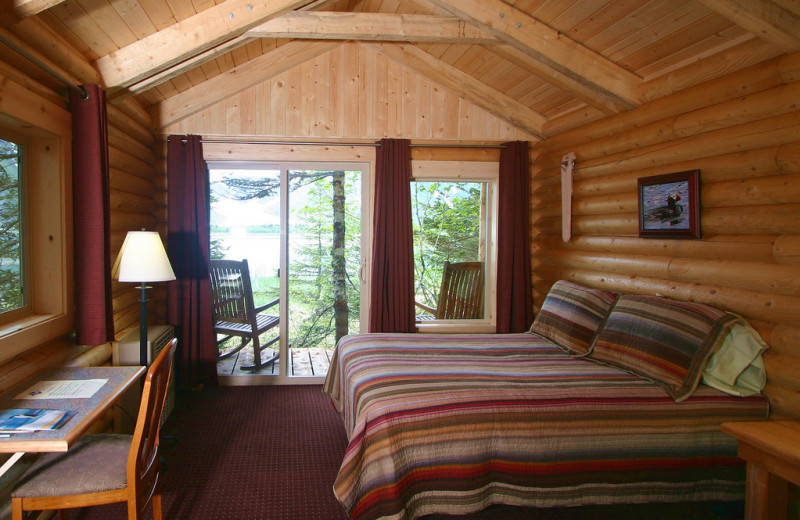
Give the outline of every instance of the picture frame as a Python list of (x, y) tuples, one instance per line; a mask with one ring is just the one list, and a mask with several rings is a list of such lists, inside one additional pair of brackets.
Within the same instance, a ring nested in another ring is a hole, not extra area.
[(647, 238), (701, 238), (700, 213), (700, 169), (684, 171), (640, 178), (638, 180), (639, 236)]

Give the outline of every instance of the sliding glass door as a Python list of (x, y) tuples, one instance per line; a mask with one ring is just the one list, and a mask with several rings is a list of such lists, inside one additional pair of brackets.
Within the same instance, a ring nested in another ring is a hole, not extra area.
[[(256, 374), (242, 373), (232, 361), (226, 363), (231, 376), (255, 378), (264, 383), (310, 382), (309, 378), (321, 379), (326, 375), (332, 352), (339, 338), (346, 334), (360, 332), (366, 316), (366, 262), (364, 258), (366, 234), (362, 229), (367, 205), (362, 203), (362, 194), (367, 192), (367, 166), (358, 164), (244, 164), (212, 163), (210, 167), (211, 199), (212, 258), (248, 259), (256, 304), (280, 297), (279, 363)], [(244, 348), (239, 356), (252, 356), (252, 349)], [(220, 377), (229, 375), (220, 370)]]

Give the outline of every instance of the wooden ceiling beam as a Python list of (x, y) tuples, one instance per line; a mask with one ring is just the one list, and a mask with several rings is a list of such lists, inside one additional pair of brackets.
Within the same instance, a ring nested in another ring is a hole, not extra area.
[(226, 42), (154, 75), (148, 77), (143, 80), (124, 88), (110, 89), (107, 94), (109, 101), (116, 102), (141, 93), (156, 87), (178, 76), (196, 68), (233, 50), (252, 41), (252, 39), (244, 35)]
[(480, 28), (459, 18), (451, 16), (371, 13), (310, 11), (294, 11), (275, 18), (249, 31), (248, 36), (257, 37), (327, 39), (385, 41), (475, 43), (498, 43), (497, 38)]
[(13, 7), (16, 14), (24, 18), (29, 17), (44, 11), (56, 5), (63, 3), (66, 0), (13, 0)]
[(543, 126), (547, 120), (543, 115), (479, 81), (475, 78), (452, 66), (411, 44), (389, 43), (360, 43), (366, 47), (401, 65), (409, 68), (474, 103), (495, 116), (544, 140)]
[(699, 0), (702, 4), (750, 32), (788, 52), (800, 51), (800, 17), (797, 13), (783, 7), (777, 3), (767, 0)]
[(466, 18), (485, 28), (501, 40), (576, 81), (633, 105), (638, 105), (639, 101), (636, 96), (636, 88), (643, 81), (640, 77), (536, 19), (500, 0), (429, 0), (433, 3), (460, 17)]
[(227, 0), (193, 16), (150, 35), (114, 52), (100, 58), (94, 63), (108, 89), (127, 87), (206, 51), (226, 41), (240, 36), (248, 30), (270, 19), (307, 4), (309, 0)]
[(333, 49), (342, 43), (337, 41), (305, 41), (297, 40), (288, 43), (217, 76), (213, 77), (198, 85), (166, 99), (154, 107), (153, 119), (156, 126), (162, 128), (178, 122), (235, 94), (241, 92), (293, 67)]
[(505, 44), (486, 47), (492, 52), (536, 75), (551, 84), (567, 91), (590, 106), (610, 115), (622, 112), (635, 107), (633, 104), (599, 89), (593, 88), (549, 66), (514, 47)]

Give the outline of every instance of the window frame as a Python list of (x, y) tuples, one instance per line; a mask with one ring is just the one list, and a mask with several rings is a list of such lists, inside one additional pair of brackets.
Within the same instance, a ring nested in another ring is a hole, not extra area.
[(32, 105), (29, 99), (25, 104), (9, 103), (8, 108), (20, 112), (16, 114), (0, 112), (0, 135), (23, 146), (24, 150), (22, 179), (24, 216), (25, 220), (24, 241), (28, 285), (26, 305), (0, 317), (0, 363), (71, 332), (74, 327), (72, 268), (72, 221), (70, 150), (71, 142), (68, 118), (47, 122), (48, 128), (40, 127), (25, 107)]
[[(372, 176), (373, 162), (342, 159), (335, 159), (320, 161), (289, 159), (237, 159), (233, 160), (216, 158), (212, 153), (205, 157), (209, 172), (213, 169), (242, 169), (275, 170), (280, 172), (281, 225), (280, 258), (281, 283), (280, 296), (282, 302), (289, 302), (289, 288), (283, 276), (288, 276), (288, 268), (289, 260), (285, 230), (289, 228), (288, 193), (289, 188), (287, 172), (293, 170), (361, 170), (362, 193), (361, 210), (362, 227), (361, 232), (361, 265), (358, 275), (360, 283), (361, 299), (360, 333), (367, 332), (370, 303), (369, 299), (371, 274), (372, 220), (374, 198)], [(238, 378), (251, 382), (256, 380), (261, 384), (285, 385), (290, 384), (318, 384), (324, 382), (325, 376), (296, 376), (288, 373), (292, 363), (279, 363), (279, 373), (275, 374), (238, 376), (225, 376), (228, 381)], [(279, 331), (280, 335), (279, 348), (280, 359), (288, 359), (288, 305), (281, 305)]]
[(411, 182), (421, 181), (428, 182), (434, 181), (453, 182), (487, 182), (486, 235), (486, 250), (484, 279), (485, 285), (484, 318), (473, 320), (432, 320), (421, 322), (415, 322), (416, 332), (435, 333), (494, 333), (496, 329), (496, 283), (499, 168), (499, 162), (473, 161), (412, 160), (412, 175)]

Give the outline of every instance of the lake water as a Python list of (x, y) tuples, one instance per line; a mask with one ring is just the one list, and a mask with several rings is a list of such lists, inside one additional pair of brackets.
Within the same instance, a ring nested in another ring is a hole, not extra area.
[(224, 255), (226, 259), (238, 260), (247, 259), (252, 277), (270, 277), (277, 276), (280, 265), (280, 233), (259, 233), (233, 232), (231, 233), (211, 233), (211, 241), (219, 240), (225, 250)]

